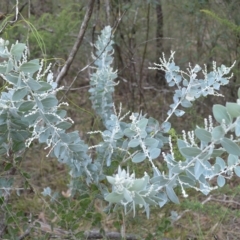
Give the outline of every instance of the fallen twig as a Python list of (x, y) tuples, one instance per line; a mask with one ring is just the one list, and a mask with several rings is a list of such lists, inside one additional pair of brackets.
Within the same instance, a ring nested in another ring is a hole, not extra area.
[[(35, 230), (39, 230), (44, 233), (47, 233), (51, 235), (51, 238), (62, 237), (60, 238), (64, 237), (64, 239), (71, 239), (72, 236), (74, 236), (74, 233), (69, 232), (65, 230), (55, 227), (53, 228), (48, 224), (38, 220), (33, 221), (35, 222), (29, 224), (29, 226), (22, 235), (17, 238), (18, 240), (22, 240), (29, 236), (30, 232)], [(90, 231), (86, 231), (82, 234), (84, 235), (86, 239), (102, 239), (106, 237), (108, 238), (106, 239), (122, 239), (121, 233), (117, 232), (107, 232), (103, 234), (98, 230), (92, 230)], [(132, 234), (126, 234), (125, 239), (128, 240), (137, 240), (137, 236)]]

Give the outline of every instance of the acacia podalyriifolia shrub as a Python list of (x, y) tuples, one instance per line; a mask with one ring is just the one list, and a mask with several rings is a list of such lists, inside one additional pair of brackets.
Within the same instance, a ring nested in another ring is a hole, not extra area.
[[(205, 194), (218, 187), (224, 186), (226, 178), (231, 178), (235, 171), (235, 175), (240, 176), (239, 158), (240, 154), (239, 140), (240, 132), (240, 99), (235, 103), (228, 102), (225, 106), (217, 104), (212, 107), (213, 117), (204, 120), (203, 127), (198, 127), (190, 132), (182, 131), (182, 139), (176, 140), (179, 150), (185, 160), (175, 159), (171, 138), (168, 134), (171, 127), (170, 119), (174, 113), (178, 118), (184, 115), (184, 108), (190, 108), (193, 101), (203, 96), (212, 95), (220, 95), (218, 91), (221, 85), (227, 85), (231, 76), (227, 77), (232, 67), (221, 66), (217, 68), (213, 62), (213, 70), (208, 73), (206, 67), (202, 68), (198, 65), (190, 67), (185, 72), (175, 65), (173, 52), (168, 60), (163, 56), (155, 68), (164, 71), (168, 87), (174, 87), (173, 103), (169, 107), (166, 120), (160, 123), (152, 117), (148, 118), (141, 113), (129, 113), (122, 114), (121, 109), (117, 113), (113, 101), (113, 92), (116, 85), (117, 72), (111, 67), (114, 53), (111, 27), (107, 26), (102, 31), (95, 45), (95, 70), (90, 79), (90, 87), (89, 91), (93, 109), (102, 120), (105, 129), (87, 133), (90, 134), (100, 134), (102, 141), (95, 146), (88, 146), (81, 139), (77, 131), (68, 131), (74, 122), (60, 106), (68, 104), (57, 100), (57, 92), (61, 90), (54, 81), (50, 65), (44, 69), (42, 60), (27, 60), (27, 45), (18, 42), (9, 48), (8, 42), (0, 38), (0, 75), (7, 85), (1, 93), (0, 102), (0, 154), (16, 158), (35, 140), (46, 145), (48, 152), (47, 156), (56, 157), (59, 162), (67, 165), (70, 170), (70, 180), (69, 187), (71, 195), (81, 190), (81, 186), (95, 184), (110, 207), (123, 206), (126, 213), (132, 210), (135, 215), (136, 206), (143, 207), (148, 218), (150, 213), (150, 205), (157, 205), (162, 207), (169, 201), (180, 203), (174, 189), (178, 186), (181, 190), (183, 196), (187, 197), (186, 188), (192, 188)], [(121, 166), (131, 162), (137, 165), (147, 160), (152, 168), (151, 172), (145, 172), (142, 177), (137, 177), (129, 168), (125, 169)], [(0, 196), (4, 197), (14, 189), (12, 180), (3, 176), (0, 180)], [(119, 166), (111, 176), (106, 175), (106, 169), (110, 167), (113, 159), (119, 159)], [(168, 172), (161, 171), (155, 163), (161, 153), (167, 166)], [(52, 193), (51, 188), (45, 188), (42, 193), (51, 197)], [(160, 151), (166, 144), (171, 150), (167, 154)], [(212, 178), (217, 178), (217, 186), (211, 186), (210, 182)], [(93, 160), (88, 150), (95, 151)], [(200, 72), (203, 78), (197, 79)], [(224, 153), (227, 159), (220, 158)]]

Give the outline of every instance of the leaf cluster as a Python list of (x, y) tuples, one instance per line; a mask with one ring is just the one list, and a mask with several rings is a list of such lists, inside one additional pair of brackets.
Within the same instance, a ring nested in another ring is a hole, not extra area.
[[(205, 128), (196, 127), (195, 131), (187, 133), (184, 130), (182, 138), (176, 140), (179, 151), (185, 160), (179, 159), (174, 153), (173, 143), (168, 135), (171, 125), (169, 120), (174, 113), (178, 118), (185, 113), (183, 109), (191, 107), (193, 101), (202, 96), (213, 95), (219, 96), (218, 89), (230, 81), (228, 75), (232, 67), (221, 66), (217, 68), (213, 62), (213, 70), (208, 73), (206, 67), (202, 70), (200, 66), (189, 67), (187, 71), (183, 71), (174, 63), (174, 52), (167, 61), (164, 56), (160, 60), (160, 64), (156, 64), (156, 68), (166, 73), (165, 77), (168, 85), (175, 88), (173, 99), (167, 118), (164, 122), (160, 123), (155, 119), (139, 113), (127, 113), (122, 115), (122, 107), (117, 114), (113, 101), (113, 94), (116, 83), (117, 72), (112, 70), (113, 54), (112, 28), (107, 26), (102, 31), (95, 45), (96, 51), (94, 57), (96, 71), (91, 75), (89, 92), (93, 108), (102, 120), (105, 128), (88, 134), (100, 134), (103, 140), (95, 146), (88, 147), (82, 140), (77, 131), (68, 131), (73, 122), (61, 107), (68, 103), (59, 103), (56, 93), (61, 90), (54, 81), (50, 66), (44, 68), (43, 63), (38, 60), (27, 60), (27, 45), (17, 42), (8, 48), (8, 42), (1, 39), (0, 44), (0, 55), (3, 60), (0, 64), (0, 76), (10, 85), (1, 93), (0, 102), (0, 155), (9, 155), (23, 151), (36, 140), (40, 143), (44, 143), (48, 152), (47, 156), (55, 157), (60, 162), (67, 165), (70, 170), (71, 181), (69, 185), (69, 196), (73, 196), (77, 192), (92, 184), (96, 186), (104, 199), (109, 203), (109, 208), (123, 206), (126, 213), (130, 211), (136, 212), (136, 206), (143, 207), (146, 214), (149, 218), (151, 205), (163, 207), (168, 201), (179, 204), (179, 200), (174, 188), (179, 187), (184, 197), (188, 197), (186, 189), (191, 188), (206, 194), (217, 187), (210, 184), (210, 180), (216, 177), (218, 186), (222, 187), (225, 183), (225, 179), (231, 177), (234, 171), (240, 177), (239, 157), (240, 153), (239, 141), (240, 131), (240, 113), (239, 100), (235, 103), (228, 103), (224, 106), (218, 105), (213, 105), (213, 116), (217, 123), (216, 127), (211, 117), (205, 120)], [(152, 169), (140, 177), (123, 168), (130, 161), (138, 166), (146, 160)], [(106, 169), (110, 167), (113, 159), (118, 159), (118, 166), (111, 176), (106, 174)], [(157, 163), (161, 153), (168, 169), (166, 173), (160, 170)], [(49, 188), (45, 188), (42, 194), (49, 197), (55, 201), (55, 196)], [(227, 163), (221, 157), (224, 152), (228, 154)], [(2, 195), (6, 194), (6, 188), (10, 189), (9, 182), (5, 181), (5, 191)], [(96, 152), (93, 160), (89, 153), (89, 149)], [(169, 148), (168, 154), (161, 150), (164, 146)], [(198, 76), (200, 72), (204, 77), (199, 79)], [(129, 115), (129, 120), (125, 120)], [(235, 137), (231, 136), (234, 132)]]

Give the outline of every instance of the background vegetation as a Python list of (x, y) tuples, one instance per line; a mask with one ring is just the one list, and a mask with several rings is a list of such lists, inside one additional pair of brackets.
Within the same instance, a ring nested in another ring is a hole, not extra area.
[[(176, 51), (175, 60), (181, 68), (186, 68), (188, 63), (201, 65), (206, 64), (210, 69), (213, 60), (229, 66), (236, 60), (236, 64), (233, 70), (234, 76), (230, 84), (220, 90), (225, 97), (216, 101), (223, 102), (235, 100), (240, 81), (240, 4), (238, 0), (129, 0), (96, 0), (91, 17), (81, 44), (66, 76), (59, 81), (59, 86), (65, 86), (65, 90), (58, 94), (70, 103), (69, 112), (75, 122), (74, 129), (80, 129), (83, 139), (93, 146), (98, 140), (83, 133), (101, 128), (101, 122), (94, 116), (88, 96), (89, 78), (92, 71), (92, 57), (90, 53), (94, 51), (92, 44), (96, 39), (104, 26), (110, 25), (114, 28), (115, 42), (114, 66), (118, 71), (118, 84), (114, 98), (117, 104), (122, 102), (125, 110), (141, 111), (161, 121), (165, 119), (169, 104), (172, 100), (170, 89), (165, 85), (163, 73), (147, 69), (160, 57), (163, 51), (167, 57), (172, 49)], [(6, 160), (1, 162), (1, 174), (14, 175), (20, 192), (14, 192), (8, 200), (1, 207), (0, 234), (8, 234), (9, 239), (43, 239), (49, 239), (54, 236), (64, 239), (87, 239), (86, 231), (96, 230), (96, 234), (101, 234), (107, 238), (109, 232), (120, 232), (124, 225), (126, 233), (131, 233), (140, 239), (159, 239), (163, 238), (180, 239), (238, 239), (240, 235), (238, 226), (240, 221), (238, 179), (231, 180), (221, 191), (215, 191), (212, 195), (205, 197), (193, 191), (189, 193), (189, 198), (181, 201), (179, 206), (170, 204), (162, 209), (154, 210), (150, 220), (146, 220), (140, 210), (135, 218), (130, 215), (124, 216), (121, 211), (107, 215), (102, 211), (104, 203), (97, 199), (98, 192), (93, 187), (80, 195), (78, 199), (69, 198), (67, 190), (68, 170), (53, 159), (46, 158), (44, 147), (38, 145), (32, 147), (24, 156), (17, 169), (12, 169)], [(88, 0), (31, 0), (19, 2), (19, 15), (16, 17), (16, 0), (1, 0), (0, 5), (1, 37), (10, 41), (26, 42), (30, 49), (30, 59), (43, 58), (46, 63), (52, 63), (55, 77), (57, 77), (66, 61), (76, 40), (87, 9)], [(171, 132), (173, 138), (180, 129), (190, 130), (193, 126), (202, 123), (202, 119), (211, 112), (211, 107), (216, 100), (209, 97), (197, 101), (192, 109), (186, 115), (172, 123), (175, 130)], [(41, 193), (48, 185), (61, 195), (59, 202), (54, 202), (43, 197)], [(178, 212), (179, 219), (170, 218), (172, 210)], [(36, 224), (27, 232), (30, 220)], [(76, 229), (79, 235), (75, 235)]]

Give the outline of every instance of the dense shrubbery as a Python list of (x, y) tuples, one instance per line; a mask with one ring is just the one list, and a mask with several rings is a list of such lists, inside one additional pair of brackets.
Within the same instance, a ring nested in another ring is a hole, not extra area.
[[(73, 120), (67, 117), (67, 112), (60, 107), (68, 104), (57, 100), (57, 92), (61, 90), (54, 81), (50, 66), (44, 67), (42, 62), (27, 59), (27, 48), (25, 44), (17, 43), (8, 48), (8, 41), (1, 39), (0, 44), (0, 56), (2, 60), (0, 66), (0, 76), (7, 82), (1, 93), (0, 104), (0, 154), (12, 159), (16, 163), (25, 149), (31, 146), (33, 141), (46, 144), (47, 155), (57, 158), (59, 162), (66, 164), (70, 170), (69, 196), (73, 196), (78, 191), (91, 185), (97, 186), (103, 197), (109, 204), (109, 208), (123, 206), (126, 213), (132, 210), (135, 215), (136, 206), (143, 207), (148, 218), (150, 213), (150, 205), (157, 205), (162, 207), (169, 201), (179, 204), (179, 200), (174, 190), (178, 186), (184, 197), (187, 197), (186, 188), (192, 188), (205, 194), (218, 187), (210, 185), (210, 180), (216, 177), (218, 186), (223, 187), (226, 178), (231, 178), (234, 172), (240, 177), (239, 157), (240, 153), (240, 148), (238, 144), (240, 133), (240, 109), (239, 100), (235, 103), (226, 103), (226, 106), (218, 105), (213, 106), (213, 120), (211, 116), (205, 120), (202, 127), (198, 127), (192, 132), (183, 132), (182, 139), (178, 139), (177, 144), (180, 152), (185, 160), (175, 158), (171, 138), (168, 134), (171, 127), (170, 118), (174, 114), (179, 118), (185, 113), (183, 109), (191, 107), (193, 101), (202, 96), (213, 95), (220, 95), (218, 91), (221, 85), (227, 85), (230, 77), (226, 77), (232, 67), (222, 66), (218, 68), (213, 62), (213, 70), (209, 74), (206, 68), (202, 69), (197, 65), (193, 67), (189, 66), (186, 72), (179, 69), (174, 62), (174, 52), (167, 61), (164, 54), (156, 68), (166, 72), (166, 80), (169, 87), (175, 87), (175, 91), (167, 119), (162, 123), (141, 113), (122, 113), (121, 105), (117, 113), (113, 100), (113, 94), (116, 83), (117, 72), (112, 69), (111, 65), (113, 61), (112, 32), (111, 27), (105, 27), (95, 45), (96, 49), (95, 62), (96, 71), (91, 75), (90, 82), (91, 87), (89, 91), (93, 108), (102, 120), (105, 129), (92, 132), (88, 134), (100, 134), (103, 140), (95, 146), (87, 146), (81, 139), (77, 131), (71, 132), (67, 130), (73, 125)], [(14, 188), (12, 179), (3, 175), (0, 180), (2, 204)], [(127, 166), (129, 161), (137, 165), (144, 161), (148, 161), (151, 167), (151, 171), (147, 172), (141, 177), (137, 176)], [(171, 148), (169, 153), (162, 153), (168, 171), (165, 172), (158, 168), (156, 161), (161, 154), (161, 149), (167, 145)], [(119, 165), (110, 176), (107, 170), (111, 165), (113, 159), (117, 159)], [(43, 195), (56, 199), (50, 188), (44, 188)], [(221, 157), (223, 153), (228, 153), (226, 161)], [(94, 152), (93, 159), (89, 153), (89, 149)], [(201, 71), (202, 80), (197, 78)]]

